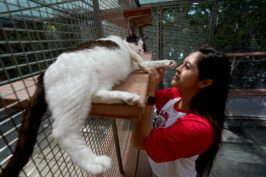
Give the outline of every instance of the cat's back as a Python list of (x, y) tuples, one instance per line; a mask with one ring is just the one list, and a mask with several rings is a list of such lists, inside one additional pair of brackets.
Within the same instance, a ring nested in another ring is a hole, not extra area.
[[(102, 38), (95, 41), (91, 41), (80, 45), (70, 50), (63, 53), (58, 56), (56, 61), (48, 68), (45, 74), (45, 78), (49, 77), (51, 81), (54, 80), (58, 80), (64, 77), (71, 77), (72, 79), (76, 77), (87, 77), (90, 75), (98, 76), (102, 78), (107, 78), (110, 80), (121, 80), (123, 75), (128, 75), (131, 71), (131, 66), (130, 57), (128, 51), (122, 38), (115, 36), (107, 36), (109, 37)], [(97, 73), (101, 73), (97, 75)]]
[(58, 65), (61, 67), (67, 66), (68, 65), (72, 67), (86, 64), (86, 63), (90, 65), (96, 62), (102, 62), (102, 60), (105, 60), (105, 63), (109, 61), (114, 63), (116, 60), (123, 57), (125, 60), (128, 56), (128, 52), (125, 45), (124, 41), (120, 37), (112, 35), (107, 37), (98, 39), (98, 40), (86, 42), (79, 45), (60, 54), (57, 58), (56, 62), (51, 65), (51, 67), (54, 65)]

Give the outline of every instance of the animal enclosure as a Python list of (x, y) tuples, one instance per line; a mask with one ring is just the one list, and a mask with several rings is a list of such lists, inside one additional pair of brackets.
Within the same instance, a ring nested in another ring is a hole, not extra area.
[[(132, 13), (126, 9), (134, 9), (138, 7), (137, 0), (0, 0), (0, 136), (0, 173), (12, 155), (16, 144), (26, 101), (31, 97), (32, 90), (35, 86), (37, 76), (53, 63), (58, 55), (64, 51), (86, 41), (113, 34), (123, 37), (127, 34), (128, 20), (125, 13)], [(148, 36), (146, 42), (148, 50), (152, 51), (153, 60), (166, 58), (176, 60), (179, 64), (191, 52), (203, 44), (210, 44), (218, 49), (229, 53), (233, 65), (231, 88), (235, 89), (230, 92), (234, 97), (229, 98), (229, 105), (233, 105), (234, 111), (227, 111), (228, 116), (250, 119), (265, 120), (265, 77), (266, 73), (265, 64), (266, 49), (265, 30), (265, 1), (256, 0), (243, 2), (234, 0), (227, 1), (207, 0), (197, 1), (184, 0), (180, 1), (171, 1), (146, 4), (152, 8), (152, 26), (143, 28), (140, 32), (144, 37)], [(129, 139), (131, 124), (130, 120), (122, 120), (88, 117), (82, 129), (83, 138), (96, 154), (105, 154), (111, 157), (113, 161), (112, 168), (102, 175), (108, 177), (120, 175), (121, 167), (121, 159), (124, 155)], [(28, 163), (21, 172), (20, 176), (64, 176), (88, 176), (77, 167), (63, 150), (59, 147), (51, 136), (51, 130), (52, 118), (48, 111), (43, 120), (38, 135), (33, 154)], [(168, 87), (174, 70), (170, 70), (160, 87), (163, 88)], [(240, 108), (236, 105), (248, 105), (245, 103), (252, 103), (252, 109)], [(139, 2), (151, 2), (153, 0), (140, 0)], [(232, 52), (245, 52), (239, 55)], [(244, 112), (248, 110), (255, 110), (252, 112)], [(142, 22), (140, 18), (136, 23)], [(239, 92), (239, 88), (244, 92)], [(257, 51), (261, 53), (252, 53)]]

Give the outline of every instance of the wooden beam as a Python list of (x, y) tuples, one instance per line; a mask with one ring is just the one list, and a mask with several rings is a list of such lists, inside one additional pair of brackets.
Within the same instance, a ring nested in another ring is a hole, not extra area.
[(143, 16), (147, 15), (151, 15), (152, 13), (151, 8), (149, 7), (140, 7), (142, 8), (127, 9), (124, 10), (124, 16), (127, 17)]
[(229, 91), (228, 96), (232, 97), (243, 96), (266, 96), (266, 89), (262, 88), (264, 89), (229, 89)]
[(225, 53), (225, 55), (229, 58), (239, 57), (254, 56), (266, 56), (266, 52), (243, 52), (239, 53)]

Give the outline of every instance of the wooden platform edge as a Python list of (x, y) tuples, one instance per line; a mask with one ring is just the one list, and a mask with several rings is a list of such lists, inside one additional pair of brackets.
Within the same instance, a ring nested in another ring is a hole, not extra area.
[[(115, 104), (110, 105), (102, 104), (92, 104), (92, 107), (90, 112), (90, 116), (100, 117), (117, 118), (128, 119), (133, 120), (138, 120), (140, 119), (142, 114), (144, 111), (145, 107), (141, 106), (134, 105), (130, 106), (129, 105), (119, 104), (115, 105)], [(124, 111), (121, 111), (122, 110)]]
[(123, 163), (124, 173), (119, 176), (120, 177), (152, 177), (152, 170), (149, 163), (146, 152), (142, 150), (139, 150), (133, 147), (131, 140), (131, 137), (132, 133), (131, 131), (128, 140), (128, 142), (126, 148), (123, 158)]

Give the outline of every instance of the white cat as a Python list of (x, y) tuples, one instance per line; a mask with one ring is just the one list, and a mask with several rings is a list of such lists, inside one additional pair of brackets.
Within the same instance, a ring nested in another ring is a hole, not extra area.
[[(42, 115), (45, 111), (47, 105), (51, 112), (54, 120), (53, 125), (53, 130), (52, 134), (59, 144), (62, 147), (67, 151), (74, 162), (85, 171), (92, 174), (98, 174), (107, 170), (111, 165), (111, 159), (106, 156), (98, 156), (93, 153), (83, 140), (80, 131), (82, 126), (90, 111), (92, 103), (105, 103), (109, 104), (116, 103), (125, 103), (130, 105), (139, 104), (140, 98), (137, 94), (119, 91), (112, 91), (112, 87), (117, 84), (126, 79), (129, 74), (138, 69), (148, 71), (148, 67), (154, 67), (167, 66), (172, 68), (176, 66), (176, 62), (171, 60), (149, 61), (144, 61), (140, 55), (143, 54), (143, 41), (131, 32), (130, 35), (124, 40), (117, 36), (111, 36), (83, 44), (72, 50), (61, 54), (53, 64), (49, 66), (45, 73), (43, 79), (41, 75), (35, 95), (33, 97), (31, 106), (25, 116), (28, 121), (32, 121), (41, 120)], [(3, 174), (8, 174), (5, 176), (17, 176), (12, 165), (15, 166), (16, 164), (10, 162), (7, 166), (8, 170), (4, 169)], [(30, 151), (32, 154), (32, 146), (27, 149), (20, 149), (15, 151), (13, 160), (17, 161), (15, 153)], [(19, 170), (25, 165), (25, 161), (18, 161), (22, 164), (16, 169)], [(27, 137), (24, 137), (24, 143), (27, 142)], [(19, 138), (18, 144), (23, 142)], [(34, 145), (35, 141), (30, 141)], [(19, 133), (23, 134), (22, 129)], [(29, 156), (24, 158), (28, 160)]]

